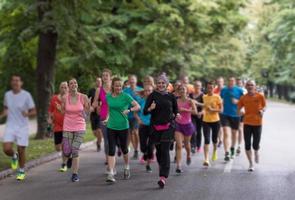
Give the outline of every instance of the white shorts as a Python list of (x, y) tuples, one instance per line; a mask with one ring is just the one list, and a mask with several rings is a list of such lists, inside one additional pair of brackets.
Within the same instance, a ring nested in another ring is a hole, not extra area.
[(27, 147), (29, 143), (29, 128), (25, 127), (26, 128), (20, 128), (16, 130), (17, 129), (12, 129), (8, 127), (6, 127), (3, 138), (3, 142), (6, 143), (10, 142), (13, 143), (15, 142), (18, 146), (22, 146)]

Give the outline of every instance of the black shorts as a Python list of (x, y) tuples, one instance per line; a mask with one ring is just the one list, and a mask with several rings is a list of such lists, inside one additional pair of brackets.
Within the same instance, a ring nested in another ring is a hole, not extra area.
[(240, 117), (232, 117), (224, 115), (223, 115), (221, 119), (221, 123), (222, 127), (227, 127), (225, 126), (229, 127), (234, 130), (238, 130), (239, 128), (240, 121)]
[(63, 131), (59, 131), (61, 132), (54, 132), (54, 144), (57, 145), (61, 144), (63, 139)]
[(243, 114), (240, 118), (240, 122), (243, 123), (244, 119), (244, 115)]
[(91, 128), (93, 131), (99, 129), (100, 127), (100, 117), (96, 112), (92, 112), (90, 115)]

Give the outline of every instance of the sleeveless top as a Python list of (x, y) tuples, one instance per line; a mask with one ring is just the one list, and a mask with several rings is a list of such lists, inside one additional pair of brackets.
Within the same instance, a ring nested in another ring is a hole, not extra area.
[(86, 124), (85, 117), (84, 106), (83, 105), (84, 101), (80, 92), (77, 95), (77, 101), (74, 105), (71, 101), (70, 95), (67, 95), (66, 97), (65, 108), (64, 121), (63, 130), (66, 131), (72, 132), (85, 131), (86, 129)]
[(106, 92), (102, 86), (100, 89), (99, 98), (99, 99), (101, 102), (100, 118), (102, 121), (106, 119), (108, 114), (108, 106), (106, 98), (107, 93)]
[[(191, 123), (191, 112), (178, 112), (180, 113), (180, 119), (176, 118), (176, 122), (180, 124), (187, 124)], [(192, 108), (191, 104), (189, 100), (187, 100), (184, 102), (180, 100), (177, 101), (178, 106), (178, 110), (180, 111), (183, 108), (187, 109), (191, 109)]]

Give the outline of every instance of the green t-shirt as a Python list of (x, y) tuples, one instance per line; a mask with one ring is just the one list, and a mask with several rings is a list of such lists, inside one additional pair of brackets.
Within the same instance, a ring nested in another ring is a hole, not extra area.
[(109, 93), (107, 94), (106, 99), (108, 104), (109, 110), (109, 118), (107, 124), (107, 128), (109, 128), (115, 130), (124, 130), (129, 128), (128, 116), (123, 114), (123, 111), (128, 109), (128, 108), (134, 100), (131, 96), (127, 94), (122, 92), (122, 93), (115, 97), (114, 97)]

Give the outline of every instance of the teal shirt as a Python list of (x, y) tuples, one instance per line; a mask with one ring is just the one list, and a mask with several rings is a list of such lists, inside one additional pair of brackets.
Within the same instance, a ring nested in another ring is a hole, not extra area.
[(134, 100), (131, 96), (127, 94), (122, 92), (118, 96), (114, 97), (109, 93), (107, 94), (106, 99), (108, 104), (109, 110), (109, 117), (107, 123), (107, 128), (115, 130), (124, 130), (129, 128), (128, 116), (123, 114), (123, 111), (128, 109), (128, 108)]

